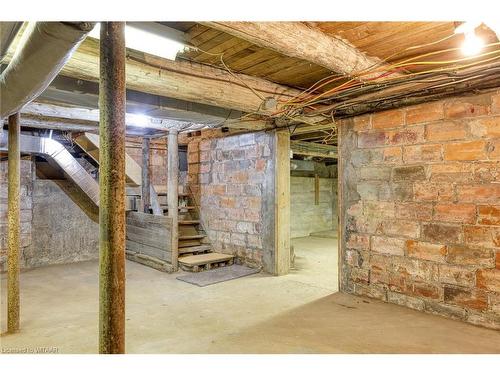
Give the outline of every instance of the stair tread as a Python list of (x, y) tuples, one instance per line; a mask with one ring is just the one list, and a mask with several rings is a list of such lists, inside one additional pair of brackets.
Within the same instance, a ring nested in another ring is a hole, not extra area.
[(192, 246), (179, 248), (179, 253), (184, 253), (199, 252), (204, 251), (211, 250), (211, 246), (209, 245), (200, 245), (196, 246)]
[(200, 222), (200, 220), (197, 220), (193, 219), (191, 220), (179, 220), (179, 224), (184, 225), (195, 224), (199, 224)]
[(197, 235), (193, 235), (179, 236), (179, 240), (185, 240), (196, 239), (200, 239), (206, 237), (206, 235), (203, 235), (199, 234)]
[(226, 261), (234, 258), (233, 255), (217, 253), (207, 253), (205, 254), (191, 255), (179, 257), (178, 262), (188, 266), (194, 266), (201, 265), (209, 263), (214, 263)]

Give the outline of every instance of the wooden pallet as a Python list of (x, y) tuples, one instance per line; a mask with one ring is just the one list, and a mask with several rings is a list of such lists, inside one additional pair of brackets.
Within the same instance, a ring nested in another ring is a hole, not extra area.
[(179, 257), (179, 264), (180, 268), (186, 271), (194, 272), (198, 272), (204, 270), (208, 270), (214, 268), (230, 265), (232, 265), (234, 261), (234, 256), (232, 255), (217, 253), (205, 253), (207, 254), (191, 255)]
[(211, 246), (209, 245), (197, 245), (199, 246), (180, 247), (179, 250), (179, 254), (182, 255), (186, 254), (184, 255), (193, 254), (191, 255), (201, 254), (209, 252), (211, 252)]

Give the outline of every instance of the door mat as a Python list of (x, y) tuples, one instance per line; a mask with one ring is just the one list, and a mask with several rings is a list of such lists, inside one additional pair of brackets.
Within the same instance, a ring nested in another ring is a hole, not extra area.
[(222, 267), (206, 271), (191, 273), (183, 275), (176, 277), (176, 279), (192, 284), (202, 287), (217, 283), (239, 278), (243, 277), (260, 272), (260, 269), (256, 269), (245, 266), (239, 265), (233, 265), (231, 266)]

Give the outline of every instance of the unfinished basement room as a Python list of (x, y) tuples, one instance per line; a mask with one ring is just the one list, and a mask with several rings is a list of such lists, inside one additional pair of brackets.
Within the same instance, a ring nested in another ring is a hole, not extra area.
[(0, 21), (1, 52), (0, 85), (0, 206), (1, 354), (429, 354), (500, 354), (500, 22), (449, 17), (443, 21), (299, 21), (252, 21), (242, 14), (231, 20), (173, 20), (171, 15), (149, 9), (151, 20), (139, 21), (133, 16), (84, 21), (90, 12), (58, 20)]

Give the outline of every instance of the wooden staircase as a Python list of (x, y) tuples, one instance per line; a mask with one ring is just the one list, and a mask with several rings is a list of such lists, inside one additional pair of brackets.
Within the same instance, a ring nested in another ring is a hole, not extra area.
[(178, 260), (180, 268), (186, 271), (197, 272), (201, 271), (233, 264), (234, 259), (233, 255), (224, 254), (213, 252), (212, 247), (209, 242), (206, 234), (201, 225), (198, 212), (192, 203), (191, 198), (188, 194), (179, 194), (179, 214), (178, 223), (179, 229), (178, 248), (179, 256)]

